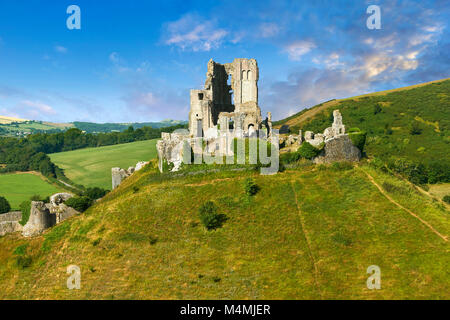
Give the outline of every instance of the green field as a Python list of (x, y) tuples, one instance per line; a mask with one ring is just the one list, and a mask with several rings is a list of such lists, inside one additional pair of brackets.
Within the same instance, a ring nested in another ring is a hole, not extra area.
[(21, 202), (28, 200), (34, 195), (39, 195), (43, 198), (58, 192), (62, 192), (62, 189), (56, 187), (43, 180), (39, 175), (30, 173), (19, 173), (15, 174), (0, 174), (0, 196), (4, 196), (10, 203), (12, 209), (18, 209)]
[(83, 185), (86, 187), (99, 187), (111, 189), (111, 167), (120, 167), (126, 169), (131, 166), (135, 166), (138, 161), (147, 161), (156, 157), (156, 139), (149, 140), (117, 145), (94, 148), (89, 148), (66, 152), (57, 153), (49, 155), (52, 161), (64, 170), (66, 176), (77, 184)]

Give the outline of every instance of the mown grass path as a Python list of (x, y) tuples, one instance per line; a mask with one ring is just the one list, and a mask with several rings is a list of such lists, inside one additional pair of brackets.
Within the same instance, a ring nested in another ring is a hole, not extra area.
[(377, 187), (377, 188), (389, 201), (405, 211), (417, 219), (423, 224), (426, 226), (433, 232), (445, 241), (448, 242), (447, 236), (443, 235), (439, 232), (431, 225), (426, 221), (421, 218), (416, 214), (410, 210), (406, 208), (400, 204), (387, 194), (383, 189), (367, 171), (363, 170), (372, 184)]
[(319, 272), (314, 257), (312, 253), (311, 246), (307, 231), (305, 227), (305, 222), (298, 202), (298, 198), (294, 185), (294, 181), (291, 180), (290, 184), (291, 184), (292, 191), (295, 197), (295, 200), (300, 220), (301, 225), (301, 229), (302, 235), (303, 235), (308, 248), (308, 254), (309, 254), (314, 271), (314, 280), (317, 290), (321, 296), (322, 296), (319, 285), (317, 279), (319, 275)]

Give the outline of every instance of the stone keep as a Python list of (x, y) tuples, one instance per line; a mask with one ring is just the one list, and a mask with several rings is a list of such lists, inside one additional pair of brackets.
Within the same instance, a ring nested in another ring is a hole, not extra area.
[(218, 124), (221, 113), (227, 113), (227, 117), (234, 120), (235, 128), (242, 129), (244, 134), (248, 134), (249, 129), (253, 131), (258, 130), (262, 120), (261, 115), (261, 111), (258, 105), (258, 88), (257, 84), (259, 77), (259, 70), (255, 59), (235, 59), (232, 63), (220, 64), (210, 60), (208, 64), (204, 89), (198, 90), (191, 90), (190, 95), (189, 131), (192, 137), (201, 137), (209, 129), (214, 127)]
[(50, 213), (48, 206), (44, 202), (38, 201), (31, 201), (31, 208), (30, 215), (29, 219), (27, 223), (24, 227), (22, 232), (23, 236), (28, 237), (35, 236), (41, 234), (45, 230), (55, 225), (56, 223), (56, 215)]

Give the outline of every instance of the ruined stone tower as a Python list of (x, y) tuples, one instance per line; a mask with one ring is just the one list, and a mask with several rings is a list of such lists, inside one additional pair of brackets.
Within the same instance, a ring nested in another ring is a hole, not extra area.
[(220, 64), (210, 60), (208, 64), (204, 89), (200, 90), (191, 90), (190, 97), (191, 109), (189, 115), (189, 129), (191, 136), (196, 137), (203, 136), (207, 130), (221, 124), (228, 126), (230, 120), (233, 120), (233, 128), (242, 131), (242, 135), (247, 136), (258, 130), (262, 121), (261, 116), (261, 111), (258, 105), (258, 88), (257, 84), (259, 77), (259, 71), (257, 63), (255, 59), (235, 59), (232, 63)]

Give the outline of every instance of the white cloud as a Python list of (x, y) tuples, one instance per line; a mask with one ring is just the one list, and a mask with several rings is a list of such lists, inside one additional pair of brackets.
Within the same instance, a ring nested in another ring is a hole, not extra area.
[(109, 60), (113, 63), (118, 63), (120, 59), (118, 53), (116, 52), (112, 52), (109, 56)]
[(57, 44), (54, 48), (55, 51), (59, 53), (67, 53), (68, 51), (68, 49), (62, 46), (58, 45)]
[(25, 115), (26, 118), (33, 119), (42, 119), (44, 115), (45, 116), (55, 115), (56, 111), (49, 105), (38, 101), (27, 100), (24, 100), (20, 101), (16, 109), (21, 114)]
[(177, 46), (183, 50), (191, 50), (195, 52), (200, 51), (208, 51), (219, 48), (225, 38), (228, 34), (228, 31), (216, 27), (214, 21), (204, 21), (199, 17), (191, 14), (187, 14), (176, 21), (168, 23), (166, 26), (166, 37), (165, 44)]
[(260, 36), (263, 38), (267, 38), (276, 36), (280, 31), (280, 27), (277, 24), (273, 23), (263, 23), (259, 26), (260, 32)]
[(292, 43), (285, 47), (285, 52), (287, 52), (290, 60), (297, 61), (299, 61), (303, 55), (307, 54), (309, 52), (314, 48), (317, 46), (312, 42), (310, 41), (297, 41)]

